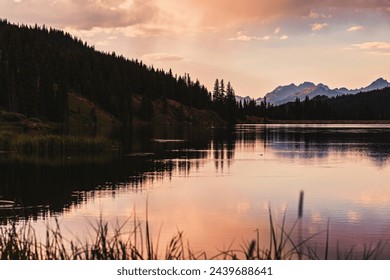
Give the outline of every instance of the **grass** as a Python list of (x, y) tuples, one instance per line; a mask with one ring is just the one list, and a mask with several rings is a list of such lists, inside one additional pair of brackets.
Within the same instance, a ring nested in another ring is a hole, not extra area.
[[(14, 222), (4, 226), (0, 227), (0, 259), (7, 260), (155, 260), (159, 259), (174, 260), (218, 259), (231, 260), (243, 259), (250, 260), (283, 260), (300, 259), (309, 260), (328, 259), (329, 239), (329, 223), (326, 232), (326, 248), (325, 253), (322, 257), (315, 247), (311, 247), (309, 241), (321, 233), (312, 235), (305, 239), (294, 241), (293, 234), (300, 219), (300, 217), (290, 229), (286, 230), (286, 213), (284, 214), (282, 224), (276, 226), (270, 208), (269, 212), (270, 234), (270, 242), (268, 246), (262, 247), (258, 230), (256, 237), (252, 240), (244, 242), (239, 250), (230, 249), (222, 251), (217, 255), (209, 256), (204, 252), (194, 253), (189, 244), (184, 241), (183, 233), (179, 232), (168, 241), (164, 249), (160, 250), (159, 236), (155, 241), (151, 236), (151, 230), (147, 215), (144, 223), (140, 222), (134, 215), (121, 225), (111, 226), (101, 218), (94, 224), (90, 224), (93, 233), (85, 241), (73, 236), (70, 240), (65, 238), (57, 219), (54, 228), (47, 227), (44, 241), (39, 240), (32, 226), (27, 222), (18, 225)], [(379, 258), (386, 246), (387, 242), (379, 242), (365, 247), (362, 253), (356, 252), (354, 247), (344, 253), (337, 247), (337, 259), (356, 259), (371, 260)], [(130, 226), (130, 231), (125, 229)]]
[(82, 96), (75, 93), (68, 93), (69, 117), (69, 121), (68, 119), (70, 125), (77, 125), (81, 126), (90, 125), (109, 126), (116, 125), (120, 125), (120, 122), (112, 115), (105, 111), (95, 104)]
[(0, 132), (0, 151), (4, 152), (28, 155), (51, 156), (61, 156), (65, 155), (67, 156), (81, 154), (95, 154), (106, 151), (112, 150), (112, 144), (110, 140), (103, 138), (95, 138), (72, 136), (48, 135), (34, 135), (6, 132)]
[[(15, 222), (0, 228), (0, 259), (5, 260), (155, 260), (161, 258), (159, 255), (158, 242), (155, 246), (150, 235), (149, 226), (147, 221), (145, 227), (141, 230), (141, 223), (134, 219), (133, 224), (134, 227), (131, 232), (126, 232), (124, 227), (130, 220), (120, 226), (111, 229), (107, 223), (101, 219), (95, 224), (91, 224), (94, 234), (90, 236), (88, 240), (82, 241), (75, 237), (71, 240), (66, 239), (63, 235), (57, 220), (54, 229), (47, 227), (46, 232), (46, 238), (44, 242), (39, 241), (35, 232), (31, 225), (27, 223), (17, 226)], [(194, 255), (187, 254), (185, 246), (183, 244), (182, 233), (179, 233), (171, 239), (166, 248), (166, 253), (162, 258), (169, 260), (176, 260), (193, 259)]]

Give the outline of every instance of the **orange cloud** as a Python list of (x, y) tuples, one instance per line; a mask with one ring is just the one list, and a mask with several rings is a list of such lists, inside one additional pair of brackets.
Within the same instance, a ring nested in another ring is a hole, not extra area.
[(310, 11), (309, 15), (304, 16), (303, 18), (306, 19), (311, 19), (326, 18), (332, 18), (332, 15), (321, 14), (313, 11)]
[(364, 50), (375, 53), (383, 53), (390, 54), (390, 42), (364, 42), (366, 43), (355, 44), (351, 46), (354, 48)]
[(146, 54), (142, 56), (142, 59), (153, 61), (179, 61), (184, 60), (184, 57), (179, 56), (177, 55), (166, 53), (149, 53), (151, 54)]
[[(340, 9), (354, 11), (357, 9), (362, 10), (371, 10), (380, 11), (389, 14), (389, 2), (386, 0), (371, 0), (373, 1), (353, 0), (340, 1), (334, 0), (321, 0), (323, 1), (309, 0), (298, 1), (292, 0), (264, 0), (260, 1), (256, 0), (228, 1), (222, 0), (205, 1), (189, 0), (181, 0), (180, 2), (196, 12), (197, 15), (201, 15), (204, 23), (212, 25), (221, 23), (222, 22), (249, 21), (253, 20), (263, 22), (279, 19), (284, 19), (290, 17), (294, 17), (310, 19), (327, 18), (332, 18), (331, 12)], [(174, 2), (179, 0), (172, 0)]]
[(190, 31), (197, 32), (205, 28), (216, 28), (220, 29), (251, 22), (264, 24), (279, 20), (295, 18), (309, 20), (325, 18), (329, 19), (339, 10), (354, 12), (356, 10), (369, 10), (381, 11), (387, 15), (390, 14), (389, 0), (373, 0), (369, 1), (357, 0), (347, 0), (343, 1), (331, 0), (304, 0), (300, 1), (290, 0), (252, 0), (232, 1), (218, 0), (208, 1), (186, 0), (90, 0), (86, 1), (72, 0), (30, 0), (28, 1), (0, 1), (0, 11), (6, 11), (6, 17), (13, 22), (34, 23), (44, 24), (61, 28), (69, 28), (83, 30), (89, 30), (95, 27), (108, 28), (127, 27), (131, 26), (137, 29), (143, 28), (143, 34), (156, 33), (157, 29), (170, 30), (174, 33), (176, 29), (185, 34)]
[[(287, 35), (275, 36), (266, 35), (261, 37), (259, 36), (250, 36), (246, 35), (243, 31), (238, 31), (235, 37), (232, 37), (227, 40), (232, 41), (243, 41), (247, 42), (252, 41), (268, 41), (272, 39), (288, 40), (288, 36)], [(278, 35), (279, 31), (280, 33), (280, 28), (278, 28), (274, 31), (274, 35)]]
[(327, 27), (329, 25), (326, 23), (315, 23), (311, 25), (311, 30), (314, 31), (319, 31)]
[(358, 26), (353, 26), (347, 29), (348, 33), (349, 32), (359, 31), (363, 29), (363, 26), (357, 25)]
[(241, 31), (239, 31), (235, 37), (232, 37), (228, 39), (231, 41), (254, 41), (252, 40), (261, 41), (266, 41), (271, 39), (271, 36), (265, 36), (261, 37), (255, 36), (249, 36), (245, 34)]
[(7, 10), (9, 19), (15, 21), (19, 21), (18, 18), (23, 18), (23, 23), (35, 23), (39, 22), (54, 26), (64, 27), (86, 30), (92, 29), (94, 27), (121, 27), (137, 25), (153, 21), (159, 14), (159, 10), (153, 0), (134, 0), (129, 2), (128, 0), (91, 0), (87, 1), (69, 0), (58, 1), (38, 0), (27, 1), (0, 3), (0, 10)]

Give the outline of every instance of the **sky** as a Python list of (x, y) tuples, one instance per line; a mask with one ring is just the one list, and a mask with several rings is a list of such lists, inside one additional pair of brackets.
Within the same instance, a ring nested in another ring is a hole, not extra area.
[(292, 83), (299, 84), (305, 81), (326, 84), (332, 88), (345, 86), (353, 89), (366, 86), (379, 77), (390, 80), (390, 0), (244, 0), (236, 1), (214, 0), (0, 0), (0, 18), (6, 19), (13, 23), (44, 25), (64, 30), (103, 51), (120, 54), (128, 58), (141, 60), (146, 64), (182, 75), (188, 72), (193, 80), (198, 79), (212, 91), (215, 78), (230, 81), (237, 95), (244, 96), (261, 97), (278, 86)]

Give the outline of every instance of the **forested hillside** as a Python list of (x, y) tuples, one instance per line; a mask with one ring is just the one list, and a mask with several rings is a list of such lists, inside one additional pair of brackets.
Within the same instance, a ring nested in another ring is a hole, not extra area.
[[(193, 81), (188, 74), (181, 76), (174, 76), (171, 71), (167, 72), (144, 65), (141, 61), (127, 59), (114, 53), (109, 54), (96, 51), (93, 46), (89, 46), (80, 40), (62, 31), (44, 27), (35, 26), (13, 25), (2, 19), (0, 23), (0, 108), (12, 112), (22, 113), (29, 117), (37, 117), (56, 122), (66, 122), (69, 114), (68, 105), (68, 94), (74, 92), (86, 98), (113, 115), (124, 124), (129, 124), (136, 113), (147, 120), (153, 112), (151, 100), (161, 100), (163, 104), (169, 99), (194, 108), (201, 109), (211, 107), (211, 93), (197, 81)], [(142, 96), (140, 112), (132, 112), (132, 98), (134, 94)]]
[(302, 101), (298, 100), (278, 106), (270, 105), (265, 98), (260, 104), (256, 104), (255, 100), (236, 102), (234, 89), (229, 81), (225, 86), (225, 81), (216, 79), (212, 93), (197, 80), (193, 81), (188, 73), (181, 76), (174, 75), (170, 69), (168, 72), (147, 66), (140, 61), (127, 59), (114, 53), (105, 53), (97, 51), (91, 46), (63, 31), (37, 26), (14, 25), (0, 19), (0, 110), (24, 114), (29, 118), (36, 117), (46, 121), (64, 123), (82, 118), (69, 118), (70, 112), (82, 111), (80, 107), (74, 108), (74, 102), (70, 102), (69, 96), (80, 96), (92, 104), (88, 118), (93, 122), (97, 114), (104, 114), (100, 109), (105, 111), (111, 116), (104, 119), (115, 118), (125, 125), (131, 124), (135, 118), (147, 122), (153, 119), (154, 113), (158, 118), (165, 117), (165, 123), (174, 123), (178, 119), (191, 123), (206, 123), (205, 119), (212, 119), (211, 124), (219, 117), (230, 122), (262, 121), (266, 119), (289, 120), (390, 120), (390, 88), (353, 95), (347, 95), (331, 98), (320, 96)]

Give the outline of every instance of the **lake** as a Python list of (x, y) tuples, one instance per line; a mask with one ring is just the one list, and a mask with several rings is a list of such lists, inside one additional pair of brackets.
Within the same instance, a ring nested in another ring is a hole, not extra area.
[[(54, 225), (54, 218), (58, 220), (66, 235), (84, 239), (91, 234), (91, 227), (101, 218), (113, 225), (122, 224), (135, 215), (141, 223), (145, 223), (147, 210), (153, 238), (163, 252), (169, 239), (180, 231), (196, 255), (205, 251), (208, 257), (213, 257), (222, 251), (237, 250), (258, 236), (262, 247), (269, 247), (270, 229), (269, 211), (279, 232), (285, 215), (286, 219), (285, 229), (293, 241), (309, 239), (306, 243), (323, 258), (329, 222), (329, 258), (347, 257), (352, 248), (354, 257), (359, 258), (365, 248), (390, 240), (390, 125), (239, 125), (228, 129), (176, 126), (138, 126), (124, 132), (114, 132), (111, 137), (123, 141), (122, 156), (110, 155), (90, 157), (53, 159), (49, 158), (31, 158), (13, 155), (0, 155), (0, 195), (5, 199), (17, 200), (25, 206), (25, 210), (15, 218), (2, 212), (4, 225), (11, 219), (29, 220), (38, 233), (45, 231), (47, 225)], [(299, 194), (304, 191), (303, 217), (297, 226)], [(390, 259), (390, 244), (383, 249), (380, 259)]]

